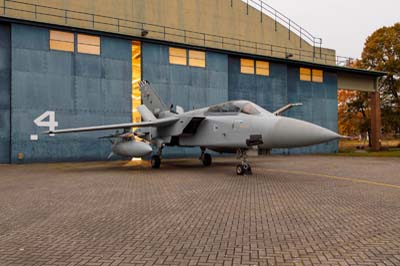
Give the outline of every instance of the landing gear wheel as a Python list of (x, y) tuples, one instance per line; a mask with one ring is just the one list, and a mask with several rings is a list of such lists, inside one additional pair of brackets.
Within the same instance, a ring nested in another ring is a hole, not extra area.
[(241, 165), (237, 165), (236, 170), (237, 175), (244, 175), (245, 171), (243, 167), (243, 165), (239, 164)]
[(206, 165), (206, 167), (211, 165), (212, 163), (212, 158), (210, 154), (209, 153), (205, 153), (202, 158), (202, 162), (205, 167)]
[(251, 175), (252, 173), (251, 167), (248, 163), (244, 163), (242, 166), (246, 174), (247, 174)]
[(161, 160), (160, 156), (156, 155), (153, 155), (151, 159), (151, 165), (153, 169), (159, 169), (161, 164)]
[(246, 163), (238, 165), (237, 164), (236, 171), (237, 175), (244, 175), (246, 174), (251, 175), (252, 173), (252, 171), (250, 165)]

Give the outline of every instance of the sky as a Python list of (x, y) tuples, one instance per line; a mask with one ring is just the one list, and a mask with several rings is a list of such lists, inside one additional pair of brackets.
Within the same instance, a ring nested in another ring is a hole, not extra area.
[(265, 0), (263, 1), (285, 15), (315, 36), (323, 39), (323, 47), (334, 49), (338, 56), (357, 58), (361, 57), (362, 52), (366, 38), (379, 28), (393, 25), (397, 22), (400, 22), (400, 0), (363, 0), (304, 0), (300, 1), (296, 0)]

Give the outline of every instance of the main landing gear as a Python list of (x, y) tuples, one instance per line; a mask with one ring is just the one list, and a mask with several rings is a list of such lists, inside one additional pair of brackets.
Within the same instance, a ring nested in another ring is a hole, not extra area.
[(236, 170), (237, 175), (251, 175), (252, 173), (251, 167), (247, 162), (247, 151), (245, 150), (238, 150), (237, 153), (237, 158), (240, 159), (241, 159), (241, 164), (237, 165)]
[(151, 167), (154, 169), (159, 169), (161, 165), (161, 160), (162, 148), (163, 147), (159, 148), (157, 154), (153, 155), (151, 159)]
[(205, 167), (207, 167), (211, 165), (212, 163), (212, 158), (210, 154), (209, 153), (205, 153), (205, 148), (201, 148), (201, 154), (199, 159), (200, 159)]
[(151, 167), (154, 169), (159, 169), (161, 164), (161, 157), (158, 155), (153, 155), (151, 159)]

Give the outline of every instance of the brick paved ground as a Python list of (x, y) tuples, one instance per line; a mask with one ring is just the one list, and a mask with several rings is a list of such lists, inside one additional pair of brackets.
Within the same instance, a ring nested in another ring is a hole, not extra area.
[(236, 177), (234, 160), (219, 159), (211, 168), (201, 168), (198, 161), (168, 161), (159, 172), (140, 166), (126, 166), (121, 162), (98, 163), (0, 166), (0, 265), (233, 265), (400, 265), (400, 159), (348, 158), (329, 156), (314, 156), (294, 157), (269, 157), (253, 163), (254, 176)]

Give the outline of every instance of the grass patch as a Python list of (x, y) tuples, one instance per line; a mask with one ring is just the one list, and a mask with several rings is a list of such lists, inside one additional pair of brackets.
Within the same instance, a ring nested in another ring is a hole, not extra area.
[(400, 159), (400, 150), (391, 150), (387, 151), (374, 152), (366, 151), (341, 151), (335, 155), (339, 156), (345, 156), (364, 157), (399, 157)]
[(383, 150), (379, 152), (370, 151), (368, 146), (368, 142), (364, 141), (352, 140), (339, 140), (339, 151), (338, 156), (345, 156), (368, 157), (400, 157), (400, 140), (396, 139), (391, 140), (382, 140), (382, 146)]

